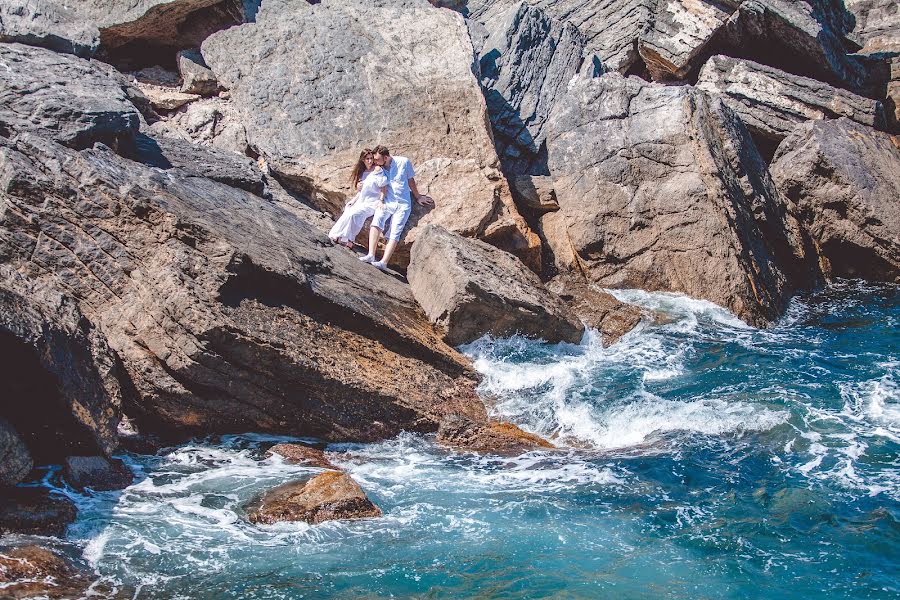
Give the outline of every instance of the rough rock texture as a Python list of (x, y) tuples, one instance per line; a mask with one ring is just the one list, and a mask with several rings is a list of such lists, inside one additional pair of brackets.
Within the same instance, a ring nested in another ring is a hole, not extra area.
[(881, 103), (829, 85), (813, 79), (790, 74), (780, 70), (753, 62), (721, 56), (714, 56), (703, 67), (697, 84), (698, 88), (721, 96), (726, 104), (736, 112), (752, 132), (767, 138), (780, 141), (799, 123), (815, 119), (835, 118), (843, 116), (869, 126), (883, 129), (886, 125), (883, 107)]
[[(0, 264), (0, 354), (5, 358), (0, 365), (0, 416), (10, 422), (38, 461), (58, 461), (71, 452), (110, 453), (117, 445), (116, 431), (123, 395), (121, 367), (101, 332), (84, 318), (76, 303), (47, 284), (29, 279)], [(19, 236), (12, 223), (23, 216), (2, 197), (5, 186), (0, 188), (0, 257), (8, 257), (8, 244)], [(78, 242), (65, 236), (65, 227), (58, 216), (45, 215), (42, 225), (47, 232), (40, 245), (62, 247), (63, 243)], [(0, 158), (0, 182), (8, 183), (6, 165)], [(63, 263), (57, 267), (66, 270), (72, 268), (72, 264)], [(36, 255), (33, 260), (40, 261), (44, 257)]]
[(134, 476), (130, 469), (119, 459), (107, 459), (101, 456), (70, 456), (65, 460), (63, 468), (63, 477), (68, 484), (78, 491), (87, 488), (100, 491), (123, 489), (133, 482)]
[(574, 25), (553, 20), (541, 10), (522, 1), (486, 22), (489, 34), (479, 50), (481, 79), (498, 153), (505, 173), (547, 175), (544, 127), (556, 99), (580, 68), (583, 51), (583, 39)]
[(571, 308), (574, 313), (588, 326), (601, 332), (603, 345), (610, 346), (640, 323), (642, 316), (641, 308), (621, 302), (610, 294), (591, 286), (578, 276), (561, 275), (548, 282), (547, 288), (561, 297)]
[(138, 133), (135, 142), (135, 152), (130, 156), (145, 164), (163, 169), (178, 168), (184, 172), (195, 176), (204, 177), (262, 196), (266, 188), (265, 177), (255, 161), (245, 156), (232, 152), (209, 147), (203, 147), (179, 139), (160, 136), (155, 138)]
[(552, 178), (548, 176), (514, 176), (509, 179), (512, 192), (517, 204), (523, 212), (528, 212), (539, 215), (548, 212), (559, 210), (559, 206), (553, 186)]
[(156, 137), (169, 137), (246, 155), (248, 147), (247, 135), (238, 113), (229, 100), (220, 97), (198, 100), (183, 107), (177, 111), (153, 122), (143, 131)]
[(455, 346), (470, 342), (484, 335), (507, 336), (517, 332), (526, 336), (539, 337), (554, 343), (562, 341), (578, 343), (585, 329), (580, 322), (557, 297), (547, 291), (535, 274), (527, 269), (511, 255), (480, 241), (464, 238), (432, 224), (423, 230), (413, 247), (408, 277), (413, 294), (429, 318), (443, 334), (448, 344)]
[(17, 484), (24, 479), (33, 466), (32, 458), (24, 442), (13, 427), (6, 421), (0, 418), (0, 486), (9, 486)]
[(887, 85), (886, 94), (885, 107), (890, 130), (896, 133), (900, 133), (900, 55), (891, 59), (890, 64), (890, 79)]
[(900, 52), (900, 5), (894, 0), (843, 0), (847, 10), (854, 16), (855, 25), (848, 36), (862, 47), (861, 53)]
[(265, 456), (267, 458), (275, 454), (281, 456), (289, 462), (294, 463), (334, 470), (341, 470), (328, 460), (322, 450), (299, 444), (287, 443), (281, 443), (274, 446), (268, 450)]
[(545, 278), (563, 272), (577, 271), (580, 267), (576, 252), (569, 237), (567, 226), (567, 217), (565, 211), (553, 211), (541, 216), (537, 227), (545, 252), (543, 261)]
[(198, 100), (201, 97), (197, 94), (181, 92), (179, 88), (174, 88), (145, 84), (138, 82), (136, 86), (155, 110), (162, 111), (171, 111), (182, 107), (191, 102)]
[(247, 130), (249, 142), (284, 184), (318, 202), (318, 208), (339, 215), (350, 192), (346, 181), (361, 149), (382, 142), (396, 155), (409, 157), (414, 164), (419, 191), (430, 194), (437, 204), (433, 210), (416, 207), (408, 225), (405, 242), (395, 256), (400, 267), (408, 260), (408, 249), (422, 226), (434, 222), (462, 235), (481, 238), (510, 251), (537, 268), (540, 260), (540, 241), (518, 214), (502, 175), (489, 130), (484, 99), (473, 69), (474, 51), (463, 19), (452, 11), (435, 8), (423, 0), (409, 0), (387, 3), (330, 0), (311, 6), (304, 0), (264, 3), (255, 22), (214, 34), (202, 44), (202, 54), (221, 82), (227, 88)]
[(258, 500), (247, 507), (248, 519), (253, 523), (269, 524), (284, 521), (304, 521), (315, 524), (330, 520), (376, 518), (382, 515), (381, 510), (370, 501), (360, 486), (347, 474), (342, 472), (328, 471), (306, 481), (289, 483), (273, 489), (266, 493)]
[(64, 287), (91, 321), (97, 324), (121, 359), (141, 401), (130, 403), (128, 413), (143, 431), (184, 434), (256, 430), (333, 439), (373, 439), (393, 436), (401, 430), (434, 431), (442, 415), (459, 411), (483, 418), (484, 409), (474, 390), (477, 378), (465, 359), (437, 338), (406, 285), (368, 266), (283, 208), (249, 193), (174, 168), (163, 171), (121, 158), (103, 147), (77, 152), (32, 135), (13, 141), (0, 140), (0, 258), (35, 278)]
[(75, 148), (88, 147), (98, 140), (112, 145), (135, 134), (139, 125), (139, 113), (128, 99), (123, 78), (115, 76), (108, 66), (43, 49), (17, 44), (0, 44), (0, 61), (6, 68), (0, 68), (0, 131), (34, 131)]
[(848, 54), (843, 35), (847, 25), (843, 7), (829, 1), (779, 0), (744, 0), (723, 29), (716, 43), (722, 54), (745, 58), (769, 65), (776, 65), (788, 72), (813, 78), (858, 92), (868, 87), (869, 81), (864, 64)]
[(75, 520), (77, 511), (75, 505), (65, 497), (51, 493), (46, 488), (26, 487), (0, 488), (0, 534), (17, 533), (33, 535), (45, 535), (64, 536), (67, 525)]
[(89, 588), (92, 595), (109, 590), (93, 587), (87, 573), (79, 570), (67, 559), (47, 548), (33, 545), (10, 548), (0, 548), (0, 588), (5, 599), (34, 598), (74, 598), (87, 597)]
[(514, 424), (498, 422), (477, 422), (460, 415), (450, 415), (441, 422), (437, 435), (438, 443), (454, 448), (478, 452), (505, 455), (519, 454), (534, 450), (555, 448), (552, 444), (539, 436), (524, 431)]
[(243, 21), (245, 17), (240, 0), (134, 0), (127, 2), (110, 2), (103, 0), (80, 0), (76, 2), (60, 2), (53, 0), (0, 0), (0, 41), (24, 43), (87, 57), (97, 53), (116, 62), (155, 64), (170, 59), (180, 49), (195, 47), (212, 32)]
[(900, 150), (888, 135), (872, 131), (845, 118), (831, 121), (810, 122), (800, 126), (782, 142), (771, 166), (772, 175), (779, 189), (799, 206), (804, 225), (819, 248), (824, 260), (824, 270), (829, 277), (853, 277), (889, 281), (900, 281)]
[(206, 64), (199, 49), (190, 49), (179, 52), (177, 56), (177, 62), (182, 81), (181, 92), (209, 96), (217, 93), (219, 88), (218, 83), (213, 72)]
[(687, 87), (665, 87), (609, 74), (596, 79), (575, 81), (551, 120), (552, 132), (548, 139), (549, 158), (568, 238), (574, 250), (579, 269), (600, 286), (676, 291), (716, 302), (753, 324), (763, 324), (780, 315), (794, 289), (816, 280), (815, 265), (784, 199), (778, 194), (747, 131), (734, 113), (718, 101)]
[(647, 32), (640, 37), (639, 52), (654, 80), (682, 79), (697, 67), (707, 45), (713, 37), (735, 12), (738, 2), (733, 0), (667, 0), (659, 2), (652, 24)]

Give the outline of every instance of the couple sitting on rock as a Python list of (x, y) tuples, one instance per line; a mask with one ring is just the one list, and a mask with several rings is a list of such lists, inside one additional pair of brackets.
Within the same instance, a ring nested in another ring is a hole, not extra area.
[[(402, 235), (412, 208), (411, 194), (419, 205), (433, 205), (433, 200), (428, 196), (419, 193), (414, 179), (415, 175), (411, 161), (405, 157), (392, 157), (387, 147), (379, 145), (373, 150), (363, 150), (351, 176), (351, 181), (358, 194), (348, 202), (343, 213), (329, 232), (329, 238), (334, 242), (353, 248), (353, 242), (367, 218), (372, 217), (368, 253), (359, 259), (384, 270)], [(383, 230), (387, 241), (382, 259), (376, 261), (375, 252)]]

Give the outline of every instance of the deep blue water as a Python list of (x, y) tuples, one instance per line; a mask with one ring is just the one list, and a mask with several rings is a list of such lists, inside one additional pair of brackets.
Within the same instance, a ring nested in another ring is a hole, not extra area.
[[(355, 598), (359, 597), (492, 598), (899, 598), (900, 584), (900, 287), (844, 283), (795, 301), (780, 323), (766, 331), (750, 328), (710, 304), (670, 295), (617, 291), (622, 298), (661, 312), (663, 325), (646, 323), (606, 350), (591, 335), (580, 345), (547, 345), (522, 339), (481, 340), (463, 349), (486, 376), (481, 390), (493, 413), (550, 438), (565, 449), (508, 459), (457, 453), (436, 447), (430, 436), (406, 435), (380, 444), (328, 446), (329, 458), (349, 470), (386, 515), (379, 520), (256, 527), (244, 522), (241, 507), (263, 489), (316, 472), (261, 455), (277, 439), (248, 435), (192, 443), (155, 457), (125, 456), (141, 477), (126, 491), (83, 496), (59, 487), (79, 503), (82, 513), (61, 544), (96, 570), (107, 583), (139, 598)], [(59, 477), (51, 470), (46, 480), (56, 486)]]

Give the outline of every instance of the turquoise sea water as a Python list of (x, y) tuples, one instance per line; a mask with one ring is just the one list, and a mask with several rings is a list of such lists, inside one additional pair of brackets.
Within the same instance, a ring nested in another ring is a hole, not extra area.
[(386, 514), (379, 520), (256, 527), (244, 521), (241, 507), (262, 490), (317, 471), (263, 458), (264, 449), (281, 439), (248, 435), (198, 441), (155, 457), (124, 456), (140, 477), (128, 490), (84, 496), (59, 487), (79, 503), (82, 513), (61, 544), (96, 570), (107, 584), (137, 598), (356, 598), (360, 597), (495, 598), (898, 598), (900, 594), (900, 297), (899, 287), (844, 283), (794, 301), (783, 321), (768, 330), (751, 329), (713, 305), (670, 295), (617, 291), (620, 297), (666, 314), (663, 324), (645, 324), (606, 350), (589, 334), (581, 345), (548, 345), (522, 339), (482, 340), (464, 348), (485, 377), (481, 390), (493, 414), (549, 437), (565, 449), (559, 452), (535, 452), (513, 459), (454, 453), (436, 446), (430, 436), (408, 435), (373, 445), (333, 444), (326, 448), (332, 460), (347, 469)]

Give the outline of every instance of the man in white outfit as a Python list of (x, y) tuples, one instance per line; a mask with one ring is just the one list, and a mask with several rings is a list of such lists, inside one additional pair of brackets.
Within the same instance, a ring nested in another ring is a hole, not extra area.
[[(370, 230), (368, 254), (359, 258), (364, 262), (370, 263), (384, 271), (401, 237), (412, 208), (412, 199), (422, 206), (433, 205), (433, 200), (428, 196), (419, 193), (415, 181), (415, 174), (412, 163), (408, 158), (399, 156), (393, 157), (385, 146), (379, 145), (374, 150), (375, 165), (382, 166), (387, 175), (388, 183), (387, 196), (383, 205), (376, 209)], [(387, 243), (381, 260), (375, 261), (375, 252), (381, 233), (384, 231)], [(385, 228), (389, 221), (389, 229)]]

